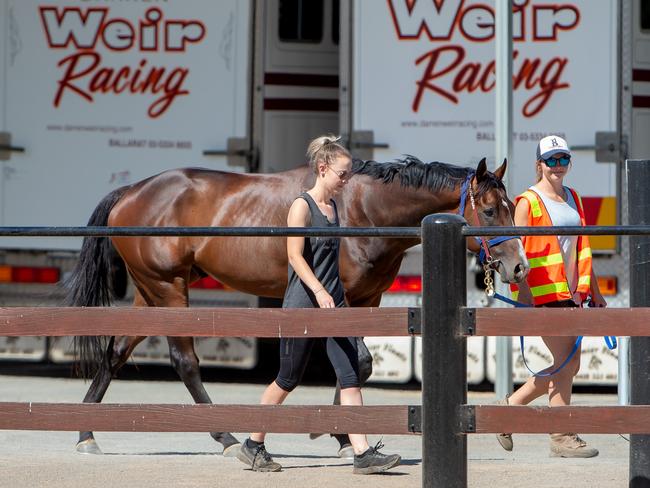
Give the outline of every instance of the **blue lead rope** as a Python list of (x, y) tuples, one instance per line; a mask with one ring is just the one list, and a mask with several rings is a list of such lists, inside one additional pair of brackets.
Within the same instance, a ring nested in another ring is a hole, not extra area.
[[(566, 365), (572, 358), (580, 347), (583, 337), (584, 336), (578, 336), (574, 345), (571, 351), (563, 363), (553, 371), (549, 372), (540, 371), (536, 373), (532, 371), (527, 362), (525, 356), (524, 336), (520, 336), (520, 342), (521, 354), (524, 365), (533, 376), (538, 377), (548, 377), (554, 375), (564, 368)], [(531, 306), (511, 299), (495, 292), (493, 297), (518, 308), (532, 307)], [(604, 336), (605, 343), (610, 350), (616, 349), (617, 345), (617, 340), (615, 336)]]

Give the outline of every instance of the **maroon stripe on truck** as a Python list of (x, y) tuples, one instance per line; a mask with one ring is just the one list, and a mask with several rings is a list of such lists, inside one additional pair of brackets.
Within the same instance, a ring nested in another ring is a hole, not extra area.
[(264, 82), (267, 85), (303, 86), (314, 87), (338, 88), (339, 84), (339, 77), (335, 75), (301, 74), (285, 73), (265, 73)]
[(289, 111), (309, 111), (332, 112), (338, 112), (339, 108), (339, 101), (336, 99), (311, 99), (289, 98), (264, 98), (264, 110)]
[(637, 69), (633, 69), (633, 81), (650, 82), (650, 70)]
[(632, 106), (636, 108), (650, 108), (650, 96), (633, 96), (632, 102)]

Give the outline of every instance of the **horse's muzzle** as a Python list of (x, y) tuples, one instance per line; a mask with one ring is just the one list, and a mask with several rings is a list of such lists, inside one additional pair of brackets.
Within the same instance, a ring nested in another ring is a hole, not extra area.
[(515, 266), (514, 271), (514, 282), (519, 283), (525, 280), (527, 276), (529, 271), (529, 267), (521, 263), (520, 263)]

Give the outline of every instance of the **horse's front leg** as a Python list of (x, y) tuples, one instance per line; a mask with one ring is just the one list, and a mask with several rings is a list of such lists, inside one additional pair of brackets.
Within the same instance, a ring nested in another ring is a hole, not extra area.
[[(134, 349), (145, 338), (144, 336), (132, 337), (123, 336), (117, 339), (113, 336), (110, 340), (105, 355), (106, 360), (102, 362), (83, 400), (83, 403), (100, 403), (102, 400), (109, 386), (112, 379), (119, 369), (123, 366)], [(76, 446), (76, 450), (81, 453), (88, 454), (102, 454), (101, 450), (97, 444), (91, 431), (79, 432), (79, 440)]]
[[(199, 362), (194, 350), (194, 345), (193, 338), (189, 337), (167, 337), (170, 354), (170, 360), (175, 370), (187, 388), (196, 403), (212, 403), (212, 402), (203, 385), (200, 376)], [(229, 457), (234, 457), (239, 449), (240, 445), (239, 441), (231, 434), (227, 432), (211, 432), (210, 434), (215, 440), (223, 445), (223, 455)]]

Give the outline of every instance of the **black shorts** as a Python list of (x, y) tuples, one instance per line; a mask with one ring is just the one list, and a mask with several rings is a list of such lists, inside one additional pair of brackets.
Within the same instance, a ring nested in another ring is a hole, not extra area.
[(275, 381), (284, 391), (291, 391), (300, 383), (313, 347), (316, 341), (325, 341), (327, 354), (342, 388), (360, 387), (359, 373), (357, 337), (338, 337), (336, 338), (280, 338), (280, 369)]

